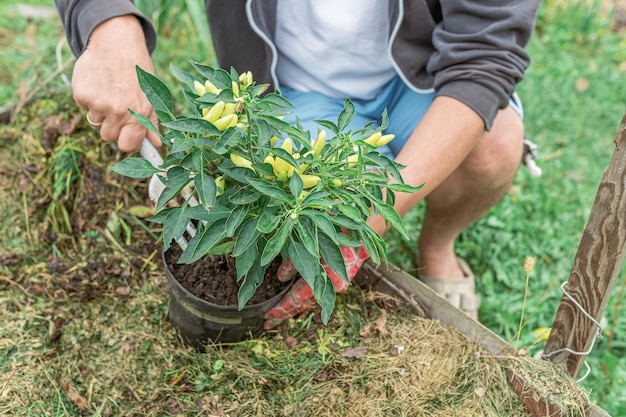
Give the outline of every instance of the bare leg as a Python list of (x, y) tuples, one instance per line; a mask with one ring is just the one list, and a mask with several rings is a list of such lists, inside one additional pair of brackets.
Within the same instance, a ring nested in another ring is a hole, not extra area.
[(455, 257), (454, 248), (454, 240), (463, 230), (482, 216), (492, 207), (500, 201), (513, 182), (522, 157), (523, 141), (523, 124), (516, 112), (509, 107), (499, 112), (490, 131), (486, 132), (465, 160), (456, 170), (425, 198), (426, 208), (422, 229), (418, 241), (420, 274), (437, 278), (454, 278), (460, 276), (460, 270)]

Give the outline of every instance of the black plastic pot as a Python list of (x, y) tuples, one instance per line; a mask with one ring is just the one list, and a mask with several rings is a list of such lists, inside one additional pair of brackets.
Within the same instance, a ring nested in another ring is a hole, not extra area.
[(195, 296), (183, 287), (172, 274), (162, 253), (164, 266), (170, 289), (169, 317), (172, 324), (177, 329), (186, 344), (204, 352), (207, 343), (230, 343), (245, 340), (251, 337), (255, 337), (262, 333), (264, 320), (263, 315), (275, 305), (291, 286), (288, 286), (272, 298), (261, 303), (245, 306), (241, 311), (234, 306), (225, 306), (212, 303)]

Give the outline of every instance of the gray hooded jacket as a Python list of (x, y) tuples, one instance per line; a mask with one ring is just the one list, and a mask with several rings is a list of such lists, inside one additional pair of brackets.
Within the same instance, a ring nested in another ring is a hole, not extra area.
[[(532, 33), (540, 0), (388, 0), (392, 19), (390, 36), (390, 51), (396, 71), (406, 84), (417, 91), (434, 88), (438, 95), (449, 96), (461, 101), (478, 113), (484, 121), (486, 130), (490, 128), (498, 110), (507, 106), (516, 86), (523, 78), (530, 61), (525, 49)], [(276, 16), (276, 0), (205, 0), (209, 24), (219, 65), (224, 68), (234, 67), (238, 72), (252, 70), (257, 81), (271, 83), (275, 88), (279, 87), (275, 72), (277, 56), (273, 40)], [(136, 8), (131, 0), (55, 0), (64, 25), (71, 49), (77, 56), (84, 51), (90, 34), (97, 25), (110, 18), (130, 14), (136, 15), (144, 28), (148, 48), (152, 51), (156, 44), (156, 36), (153, 26)]]

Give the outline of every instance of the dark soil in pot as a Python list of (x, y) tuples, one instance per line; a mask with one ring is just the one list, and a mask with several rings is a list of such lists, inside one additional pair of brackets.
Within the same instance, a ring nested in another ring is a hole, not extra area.
[[(236, 282), (236, 274), (235, 259), (227, 256), (207, 256), (191, 264), (181, 264), (175, 263), (182, 252), (179, 247), (174, 245), (164, 254), (168, 267), (179, 283), (188, 291), (197, 297), (212, 303), (227, 306), (238, 306), (237, 296), (241, 281)], [(290, 282), (282, 283), (275, 277), (281, 262), (280, 258), (276, 258), (266, 269), (264, 279), (247, 305), (254, 305), (270, 299), (280, 293)]]

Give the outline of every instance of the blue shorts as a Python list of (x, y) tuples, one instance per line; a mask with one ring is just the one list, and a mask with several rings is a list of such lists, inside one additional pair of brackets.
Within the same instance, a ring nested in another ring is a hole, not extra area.
[[(356, 130), (361, 128), (371, 121), (375, 121), (380, 124), (383, 111), (386, 107), (389, 118), (389, 125), (383, 134), (394, 134), (395, 138), (389, 144), (379, 148), (379, 152), (393, 158), (398, 154), (432, 103), (436, 92), (419, 93), (412, 90), (397, 76), (389, 82), (373, 100), (352, 100), (356, 108), (356, 114), (347, 130)], [(286, 121), (294, 124), (297, 116), (305, 129), (311, 131), (311, 137), (316, 137), (318, 129), (323, 128), (313, 120), (328, 120), (336, 122), (339, 114), (343, 108), (345, 99), (332, 98), (316, 92), (303, 92), (284, 87), (279, 92), (296, 107), (291, 114), (285, 117)], [(523, 111), (522, 106), (518, 96), (514, 93), (510, 100), (510, 105), (523, 117)]]

